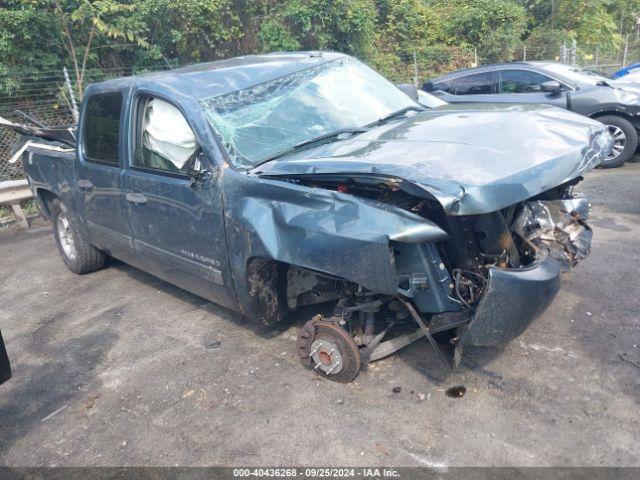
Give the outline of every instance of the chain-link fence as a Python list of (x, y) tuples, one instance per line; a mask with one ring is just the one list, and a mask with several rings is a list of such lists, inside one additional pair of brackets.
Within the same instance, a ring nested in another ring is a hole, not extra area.
[(9, 163), (14, 147), (18, 141), (18, 135), (12, 131), (8, 129), (0, 127), (0, 181), (18, 179), (23, 178), (23, 170), (22, 166), (19, 162), (12, 164)]
[[(66, 77), (64, 70), (42, 70), (0, 77), (0, 92), (9, 92), (4, 96), (0, 93), (0, 116), (15, 122), (51, 127), (56, 126), (70, 125), (74, 124), (73, 107), (73, 97), (79, 98), (77, 83)], [(12, 164), (8, 161), (21, 145), (20, 135), (0, 126), (0, 181), (22, 179), (25, 175), (20, 161)], [(89, 69), (84, 72), (84, 85), (110, 78), (132, 75), (138, 73), (167, 69), (171, 67), (168, 63), (134, 68), (119, 68)]]
[[(11, 164), (10, 161), (14, 154), (24, 142), (20, 135), (9, 129), (0, 127), (0, 181), (21, 179), (25, 177), (25, 173), (20, 159)], [(70, 125), (74, 123), (73, 117), (70, 110), (66, 109), (61, 109), (54, 114), (46, 116), (37, 115), (36, 110), (27, 105), (23, 105), (19, 110), (43, 125), (50, 126)], [(0, 116), (9, 119), (29, 123), (24, 116), (14, 113), (9, 115), (4, 111)]]
[[(606, 73), (610, 73), (640, 58), (640, 40), (633, 42), (628, 41), (614, 54), (602, 55), (598, 48), (584, 48), (574, 43), (569, 44), (545, 39), (537, 42), (528, 42), (516, 48), (488, 49), (436, 45), (423, 52), (408, 52), (402, 57), (379, 55), (375, 67), (397, 82), (416, 82), (419, 86), (426, 80), (458, 69), (493, 63), (536, 60), (553, 60), (587, 67)], [(62, 69), (56, 70), (27, 72), (19, 75), (0, 77), (0, 116), (13, 121), (51, 126), (69, 125), (73, 123), (72, 102), (69, 88), (73, 88), (75, 97), (79, 97), (76, 85), (66, 79)], [(24, 172), (20, 161), (10, 165), (9, 160), (19, 147), (19, 135), (0, 126), (0, 181), (24, 178)], [(167, 63), (135, 68), (90, 69), (86, 71), (84, 84), (110, 78), (169, 68)], [(2, 96), (2, 91), (11, 93)]]
[[(10, 94), (0, 97), (0, 116), (15, 122), (45, 126), (56, 126), (74, 124), (69, 103), (64, 92), (65, 84), (63, 72), (41, 71), (31, 73), (9, 76), (0, 79), (0, 85), (5, 90), (9, 90)], [(8, 129), (0, 127), (0, 181), (24, 178), (24, 172), (20, 161), (12, 164), (9, 161), (22, 142), (19, 135)]]
[[(12, 122), (50, 127), (71, 125), (75, 123), (72, 107), (71, 88), (74, 96), (79, 97), (77, 85), (66, 78), (64, 71), (60, 70), (42, 70), (12, 75), (0, 76), (0, 116)], [(11, 130), (0, 126), (0, 181), (25, 179), (25, 173), (20, 160), (10, 164), (11, 159), (26, 140)], [(170, 65), (162, 64), (136, 68), (88, 69), (85, 73), (84, 85), (109, 78), (126, 76), (142, 72), (167, 69)], [(10, 209), (0, 207), (0, 227), (10, 216)], [(33, 209), (31, 205), (26, 205), (28, 214)]]

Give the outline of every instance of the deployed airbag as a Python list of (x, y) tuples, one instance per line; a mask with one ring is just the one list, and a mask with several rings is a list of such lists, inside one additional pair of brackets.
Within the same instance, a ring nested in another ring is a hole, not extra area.
[(180, 110), (169, 103), (159, 99), (151, 99), (145, 109), (145, 118), (143, 140), (144, 147), (157, 152), (172, 162), (178, 170), (182, 169), (186, 162), (195, 152), (197, 147), (195, 137), (193, 132)]

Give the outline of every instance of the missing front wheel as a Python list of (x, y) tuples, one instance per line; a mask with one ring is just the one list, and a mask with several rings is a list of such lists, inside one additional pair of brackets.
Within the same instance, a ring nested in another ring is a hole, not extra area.
[(301, 330), (297, 340), (298, 351), (303, 365), (313, 370), (320, 375), (330, 380), (345, 383), (352, 381), (358, 374), (362, 365), (360, 352), (351, 335), (335, 319), (325, 319), (319, 314), (306, 323)]

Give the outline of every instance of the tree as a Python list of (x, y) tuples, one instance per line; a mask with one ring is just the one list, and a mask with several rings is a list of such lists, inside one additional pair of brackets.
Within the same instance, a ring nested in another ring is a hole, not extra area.
[(230, 0), (143, 0), (138, 2), (136, 10), (132, 12), (130, 20), (133, 27), (142, 32), (150, 44), (149, 48), (139, 51), (137, 61), (147, 62), (168, 59), (174, 60), (178, 63), (190, 63), (227, 57), (239, 53), (234, 43), (242, 37), (243, 33), (238, 16)]
[(20, 0), (8, 0), (5, 4), (4, 8), (0, 8), (0, 95), (8, 95), (16, 91), (20, 84), (21, 75), (28, 72), (32, 76), (34, 70), (47, 70), (61, 68), (60, 58), (64, 53), (63, 49), (58, 48), (58, 29), (50, 21), (49, 15), (32, 5), (25, 4)]
[(135, 5), (122, 3), (115, 0), (23, 0), (24, 4), (30, 5), (48, 12), (59, 27), (62, 41), (72, 64), (79, 96), (82, 100), (87, 63), (92, 53), (92, 48), (98, 36), (102, 36), (106, 41), (119, 40), (134, 43), (141, 48), (147, 48), (148, 44), (144, 38), (140, 36), (138, 31), (130, 28), (125, 20), (126, 14), (135, 10)]
[(431, 67), (436, 63), (431, 61), (435, 56), (439, 56), (442, 52), (437, 52), (437, 45), (445, 41), (442, 18), (434, 8), (428, 5), (422, 0), (383, 0), (378, 2), (378, 7), (382, 13), (383, 23), (379, 26), (376, 38), (376, 52), (372, 59), (373, 66), (395, 81), (404, 82), (413, 77), (414, 73), (413, 58), (415, 53), (421, 72), (427, 71), (433, 75), (437, 72)]
[(277, 50), (283, 45), (291, 47), (298, 46), (303, 49), (322, 49), (337, 50), (365, 57), (370, 54), (375, 35), (377, 14), (373, 0), (289, 0), (275, 5), (267, 12), (265, 20), (259, 34), (264, 50)]
[(524, 7), (512, 0), (455, 0), (451, 1), (439, 0), (438, 4), (445, 19), (445, 34), (454, 39), (454, 43), (459, 43), (476, 48), (483, 61), (487, 63), (510, 60), (514, 52), (519, 45), (527, 30), (527, 13)]

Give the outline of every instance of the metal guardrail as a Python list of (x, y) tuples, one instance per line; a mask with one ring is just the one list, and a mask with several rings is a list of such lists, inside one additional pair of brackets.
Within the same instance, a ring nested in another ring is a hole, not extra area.
[(28, 220), (19, 203), (33, 198), (33, 194), (27, 180), (13, 180), (0, 182), (0, 205), (10, 205), (16, 217), (19, 224), (27, 230), (29, 227)]

